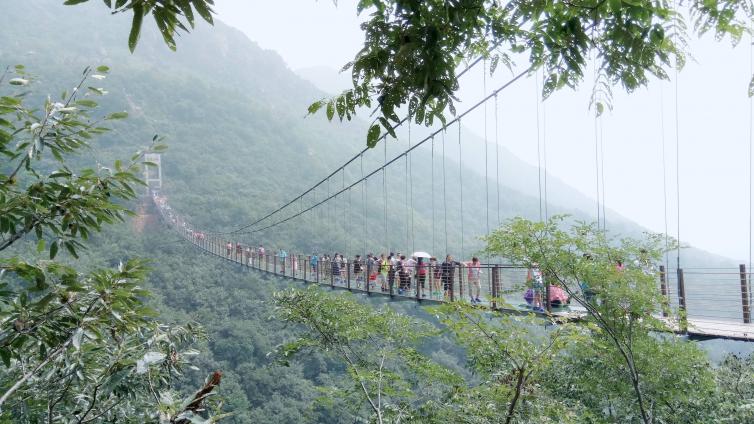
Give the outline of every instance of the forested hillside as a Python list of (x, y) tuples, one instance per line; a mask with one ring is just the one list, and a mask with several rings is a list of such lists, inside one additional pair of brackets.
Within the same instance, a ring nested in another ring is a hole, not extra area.
[[(169, 149), (163, 156), (164, 193), (173, 206), (202, 229), (231, 230), (290, 199), (363, 148), (366, 122), (329, 123), (320, 116), (305, 117), (307, 105), (325, 95), (290, 71), (276, 53), (263, 50), (236, 30), (218, 22), (213, 29), (200, 25), (193, 33), (181, 37), (177, 53), (167, 50), (156, 31), (145, 30), (135, 55), (129, 54), (124, 43), (130, 21), (118, 15), (105, 20), (88, 4), (70, 10), (54, 0), (11, 0), (0, 17), (0, 66), (25, 64), (40, 92), (54, 93), (70, 87), (86, 66), (105, 64), (112, 72), (101, 84), (109, 93), (101, 102), (108, 111), (127, 111), (131, 116), (98, 141), (89, 154), (78, 159), (83, 163), (107, 162), (148, 144), (155, 133), (164, 136)], [(196, 384), (208, 370), (218, 369), (224, 372), (221, 394), (235, 415), (229, 422), (247, 423), (354, 422), (356, 412), (341, 408), (316, 387), (335, 385), (342, 376), (342, 366), (315, 352), (284, 367), (274, 362), (270, 353), (296, 330), (272, 319), (271, 293), (286, 283), (234, 268), (200, 254), (160, 225), (150, 225), (144, 233), (134, 233), (131, 225), (123, 225), (97, 236), (84, 259), (88, 264), (114, 263), (138, 256), (152, 259), (150, 286), (155, 295), (153, 301), (166, 321), (203, 323), (211, 338), (201, 356), (200, 371), (186, 376)], [(244, 241), (308, 251), (344, 251), (356, 254), (367, 240), (367, 250), (379, 252), (390, 248), (428, 250), (442, 256), (445, 242), (453, 254), (468, 256), (482, 246), (477, 237), (484, 233), (485, 182), (480, 173), (451, 159), (458, 144), (457, 134), (447, 134), (447, 198), (442, 197), (440, 138), (436, 138), (434, 162), (428, 147), (411, 161), (411, 181), (402, 165), (387, 172), (387, 209), (380, 181), (372, 183), (309, 215), (273, 230), (244, 237)], [(531, 187), (531, 170), (508, 155), (507, 177), (501, 191), (501, 217), (537, 217), (540, 200), (518, 189)], [(439, 362), (460, 370), (459, 348), (443, 337), (426, 349)], [(361, 176), (358, 164), (332, 180), (332, 191)], [(687, 260), (715, 264), (727, 263), (723, 260), (692, 249)], [(365, 171), (381, 165), (382, 146), (364, 161)], [(615, 231), (635, 234), (642, 229), (626, 221), (616, 221)], [(405, 140), (389, 140), (388, 157), (408, 146)], [(575, 206), (560, 205), (558, 211), (572, 211), (577, 218), (590, 219)], [(424, 313), (414, 304), (397, 306), (422, 317)], [(440, 230), (445, 219), (449, 224), (448, 234)], [(388, 211), (387, 228), (383, 224), (383, 209)], [(517, 182), (513, 175), (524, 176), (525, 182)], [(315, 197), (321, 199), (327, 192), (318, 191)], [(460, 220), (466, 224), (461, 238)]]

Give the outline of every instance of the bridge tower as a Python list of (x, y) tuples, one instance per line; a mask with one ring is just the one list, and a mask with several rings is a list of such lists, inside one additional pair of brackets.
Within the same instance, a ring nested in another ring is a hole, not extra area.
[(151, 197), (153, 191), (159, 191), (162, 187), (162, 179), (161, 156), (159, 153), (146, 153), (143, 159), (151, 165), (144, 165), (144, 180), (146, 184), (146, 190), (139, 203), (133, 222), (135, 232), (139, 233), (143, 232), (146, 227), (157, 223), (157, 216), (155, 212)]
[(144, 170), (144, 180), (147, 185), (146, 190), (148, 195), (150, 195), (152, 190), (160, 190), (162, 187), (162, 177), (161, 158), (161, 154), (157, 153), (146, 153), (144, 158), (146, 162), (153, 164), (149, 166), (145, 165)]

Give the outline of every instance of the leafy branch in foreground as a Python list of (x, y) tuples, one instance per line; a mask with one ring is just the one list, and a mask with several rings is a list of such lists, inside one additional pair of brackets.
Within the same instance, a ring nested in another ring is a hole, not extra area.
[[(112, 168), (85, 169), (77, 172), (67, 166), (66, 160), (89, 147), (90, 140), (108, 130), (101, 122), (125, 118), (127, 114), (119, 111), (94, 120), (98, 104), (93, 98), (107, 94), (105, 89), (86, 84), (104, 79), (108, 68), (86, 69), (71, 94), (64, 92), (56, 103), (49, 96), (39, 111), (25, 104), (32, 80), (21, 65), (0, 76), (0, 83), (8, 83), (0, 88), (0, 210), (0, 252), (5, 253), (28, 235), (36, 235), (39, 253), (49, 244), (49, 259), (32, 262), (13, 255), (0, 257), (0, 359), (3, 365), (0, 376), (0, 421), (85, 423), (111, 421), (182, 423), (220, 419), (218, 402), (208, 398), (220, 380), (216, 372), (201, 391), (183, 402), (173, 386), (196, 352), (190, 347), (206, 337), (198, 325), (168, 326), (158, 323), (146, 303), (149, 293), (141, 286), (148, 268), (137, 259), (120, 264), (116, 270), (103, 269), (85, 273), (52, 260), (63, 246), (75, 259), (91, 231), (101, 231), (105, 225), (121, 221), (131, 213), (122, 204), (136, 197), (135, 185), (144, 185), (138, 176), (141, 171), (143, 152), (138, 152), (125, 164), (116, 160)], [(161, 150), (156, 136), (151, 149)]]
[[(670, 325), (657, 316), (665, 302), (659, 291), (657, 273), (653, 264), (659, 262), (665, 247), (664, 235), (648, 234), (642, 239), (609, 240), (605, 233), (592, 224), (577, 223), (566, 229), (565, 216), (556, 216), (546, 222), (534, 222), (521, 218), (514, 218), (485, 238), (487, 254), (504, 257), (517, 265), (541, 268), (546, 282), (563, 288), (576, 301), (586, 308), (592, 336), (579, 342), (568, 357), (579, 371), (568, 377), (572, 381), (580, 378), (597, 383), (613, 400), (621, 398), (623, 407), (618, 416), (629, 416), (635, 411), (644, 423), (663, 421), (682, 405), (688, 407), (693, 394), (701, 396), (700, 391), (711, 390), (711, 376), (705, 356), (697, 346), (673, 336)], [(601, 397), (605, 402), (592, 402), (596, 414), (600, 409), (614, 414), (616, 409), (609, 397)], [(633, 396), (633, 402), (625, 401)], [(600, 378), (591, 378), (600, 373)]]
[(299, 339), (279, 347), (277, 353), (282, 362), (305, 349), (317, 349), (332, 353), (344, 364), (357, 392), (356, 404), (367, 408), (368, 414), (376, 423), (427, 422), (421, 408), (433, 409), (435, 400), (443, 396), (453, 387), (461, 383), (462, 379), (453, 372), (437, 364), (418, 351), (417, 347), (419, 342), (433, 333), (427, 325), (399, 314), (388, 308), (375, 309), (344, 296), (331, 296), (316, 288), (305, 290), (289, 290), (276, 293), (274, 297), (278, 317), (283, 320), (304, 326), (307, 330)]
[[(214, 0), (104, 0), (105, 6), (109, 8), (113, 14), (131, 12), (133, 16), (128, 42), (129, 49), (132, 53), (138, 44), (144, 17), (151, 13), (163, 39), (170, 49), (175, 50), (176, 46), (175, 38), (179, 29), (189, 33), (189, 27), (193, 29), (195, 25), (195, 11), (203, 20), (213, 25), (213, 14)], [(75, 5), (87, 2), (90, 0), (65, 0), (64, 5)]]
[[(29, 85), (33, 83), (22, 66), (16, 66), (13, 71), (16, 76), (8, 81), (12, 91), (6, 94), (4, 87), (0, 87), (0, 152), (6, 172), (0, 174), (0, 251), (7, 249), (27, 234), (34, 234), (39, 241), (38, 248), (44, 250), (49, 239), (49, 255), (52, 260), (62, 247), (75, 257), (83, 245), (78, 239), (86, 240), (92, 231), (100, 231), (103, 225), (121, 221), (132, 213), (120, 204), (137, 196), (134, 186), (144, 185), (139, 176), (144, 152), (136, 152), (127, 163), (116, 160), (111, 168), (97, 164), (97, 169), (84, 169), (77, 172), (66, 166), (65, 157), (88, 149), (91, 139), (110, 130), (104, 124), (110, 121), (126, 118), (128, 113), (118, 112), (99, 117), (92, 117), (99, 104), (93, 99), (108, 94), (105, 89), (94, 85), (105, 78), (108, 68), (103, 66), (96, 69), (86, 68), (71, 93), (63, 92), (57, 102), (48, 97), (41, 108), (37, 109), (24, 103), (30, 96)], [(160, 150), (164, 148), (155, 136), (149, 149)], [(57, 168), (42, 160), (47, 152)]]
[(683, 17), (688, 11), (697, 33), (714, 32), (718, 39), (729, 36), (736, 44), (747, 30), (752, 12), (750, 2), (742, 0), (712, 2), (699, 0), (679, 3), (617, 0), (567, 0), (548, 2), (521, 1), (501, 2), (492, 0), (428, 1), (365, 0), (358, 2), (358, 12), (369, 16), (362, 26), (365, 36), (364, 46), (342, 70), (351, 72), (353, 87), (332, 98), (319, 100), (309, 107), (309, 114), (324, 110), (328, 119), (351, 119), (361, 107), (378, 112), (367, 135), (367, 144), (372, 148), (383, 134), (396, 137), (392, 127), (400, 121), (398, 109), (405, 108), (410, 119), (420, 124), (431, 125), (436, 121), (445, 122), (445, 112), (455, 115), (459, 83), (456, 71), (458, 65), (481, 56), (487, 58), (489, 67), (485, 72), (494, 73), (500, 62), (509, 65), (515, 60), (526, 62), (525, 70), (543, 72), (543, 97), (565, 87), (575, 87), (581, 83), (591, 58), (600, 80), (594, 91), (608, 94), (593, 97), (597, 112), (601, 112), (609, 100), (609, 85), (620, 85), (629, 92), (647, 84), (652, 77), (668, 79), (668, 70), (675, 66), (682, 67), (685, 61), (687, 32)]

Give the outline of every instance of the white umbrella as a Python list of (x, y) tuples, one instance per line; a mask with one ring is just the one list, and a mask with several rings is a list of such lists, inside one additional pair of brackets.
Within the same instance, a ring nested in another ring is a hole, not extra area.
[(431, 256), (429, 253), (421, 251), (420, 251), (412, 253), (412, 256), (418, 258), (431, 258)]

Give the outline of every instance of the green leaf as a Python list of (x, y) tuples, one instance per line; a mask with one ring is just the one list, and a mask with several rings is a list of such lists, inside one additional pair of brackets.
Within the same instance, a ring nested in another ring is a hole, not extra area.
[(133, 8), (133, 19), (128, 41), (129, 49), (133, 54), (139, 39), (144, 15), (144, 11), (143, 7), (141, 3), (136, 3)]
[(46, 243), (44, 239), (39, 239), (37, 245), (37, 252), (40, 253), (45, 250), (45, 245)]
[(327, 103), (326, 114), (328, 120), (330, 121), (333, 119), (335, 112), (335, 106), (333, 101), (332, 100)]
[(110, 68), (107, 66), (102, 65), (96, 68), (97, 72), (104, 73), (105, 73), (109, 72)]
[(75, 5), (87, 2), (89, 0), (66, 0), (64, 3), (64, 5)]
[(98, 106), (97, 102), (87, 99), (83, 99), (75, 102), (76, 105), (85, 106), (83, 107), (93, 108)]
[(375, 124), (370, 127), (370, 128), (367, 135), (367, 143), (368, 147), (372, 148), (375, 147), (379, 139), (380, 133), (381, 133), (379, 124)]
[(108, 115), (105, 119), (108, 120), (115, 120), (124, 119), (128, 117), (128, 113), (126, 112), (116, 112)]
[(50, 249), (49, 256), (51, 260), (54, 259), (57, 254), (59, 248), (58, 241), (55, 242), (54, 242), (50, 245)]

